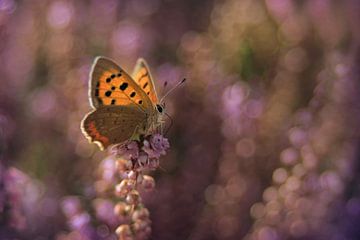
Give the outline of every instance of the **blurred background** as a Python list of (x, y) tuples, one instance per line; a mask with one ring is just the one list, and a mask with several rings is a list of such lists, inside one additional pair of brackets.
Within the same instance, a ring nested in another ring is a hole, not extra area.
[(355, 0), (336, 1), (326, 0), (293, 1), (289, 0), (189, 0), (185, 1), (165, 0), (76, 0), (40, 1), (0, 0), (0, 239), (117, 239), (113, 232), (118, 223), (112, 211), (114, 198), (103, 190), (115, 184), (114, 161), (108, 152), (100, 152), (96, 146), (88, 143), (79, 128), (81, 119), (90, 109), (87, 95), (89, 70), (95, 56), (102, 55), (112, 58), (130, 73), (138, 57), (143, 57), (148, 61), (160, 95), (165, 81), (171, 86), (184, 77), (189, 80), (166, 100), (167, 110), (175, 122), (168, 134), (171, 147), (167, 155), (161, 159), (161, 169), (151, 173), (156, 181), (156, 192), (144, 195), (144, 202), (150, 211), (152, 223), (151, 239), (187, 239), (191, 240), (232, 239), (262, 240), (289, 239), (360, 239), (360, 167), (359, 163), (360, 77), (360, 2)]

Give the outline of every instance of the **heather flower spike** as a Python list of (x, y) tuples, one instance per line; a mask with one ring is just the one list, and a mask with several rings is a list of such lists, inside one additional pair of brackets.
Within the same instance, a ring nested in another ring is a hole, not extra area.
[(115, 157), (117, 174), (118, 174), (121, 180), (115, 187), (115, 196), (119, 198), (119, 202), (115, 204), (114, 212), (122, 221), (120, 226), (118, 226), (115, 232), (121, 240), (130, 239), (147, 239), (151, 232), (149, 212), (144, 205), (139, 190), (150, 191), (155, 188), (155, 182), (154, 178), (148, 175), (144, 175), (144, 171), (151, 170), (155, 170), (159, 165), (159, 159), (161, 155), (165, 155), (167, 150), (170, 146), (168, 139), (159, 134), (154, 134), (140, 138), (143, 140), (133, 140), (113, 147), (111, 152)]

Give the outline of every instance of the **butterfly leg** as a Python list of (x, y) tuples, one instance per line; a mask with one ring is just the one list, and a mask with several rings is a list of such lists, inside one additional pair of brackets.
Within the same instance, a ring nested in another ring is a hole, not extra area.
[[(155, 130), (162, 135), (164, 134), (165, 122), (163, 119), (159, 119), (158, 121), (154, 121), (155, 125), (154, 123), (153, 128)], [(157, 124), (155, 123), (158, 122)]]
[(139, 132), (139, 126), (135, 126), (137, 127), (135, 128), (133, 133), (130, 139), (133, 140), (140, 141), (140, 136), (141, 134)]
[(135, 127), (134, 131), (131, 137), (132, 141), (133, 140), (141, 141), (141, 135), (145, 134), (146, 135), (148, 134), (147, 131), (148, 130), (146, 125), (145, 123), (147, 122), (143, 122), (141, 123)]

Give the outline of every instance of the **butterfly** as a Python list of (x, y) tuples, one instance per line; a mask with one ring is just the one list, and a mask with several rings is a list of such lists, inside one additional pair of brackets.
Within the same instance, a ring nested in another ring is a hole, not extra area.
[(147, 64), (144, 59), (139, 59), (136, 64), (132, 76), (127, 73), (111, 59), (99, 56), (95, 58), (94, 62), (91, 69), (89, 79), (89, 98), (90, 104), (93, 110), (86, 115), (81, 123), (81, 128), (83, 133), (88, 140), (98, 145), (101, 150), (105, 149), (109, 146), (115, 144), (119, 144), (131, 139), (137, 138), (142, 134), (147, 134), (155, 129), (161, 124), (164, 111), (164, 104), (159, 102), (154, 83)]

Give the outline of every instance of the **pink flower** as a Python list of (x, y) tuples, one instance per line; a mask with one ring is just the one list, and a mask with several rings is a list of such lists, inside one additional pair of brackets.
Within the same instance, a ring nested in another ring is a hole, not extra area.
[(126, 159), (132, 160), (133, 159), (137, 159), (139, 156), (139, 147), (137, 142), (135, 141), (131, 141), (124, 144), (117, 146), (114, 149), (113, 147), (113, 152), (117, 155), (119, 155), (125, 158)]
[(130, 141), (126, 143), (112, 147), (112, 153), (132, 163), (131, 169), (139, 170), (143, 169), (152, 170), (156, 169), (159, 165), (159, 159), (161, 155), (165, 155), (166, 151), (169, 147), (169, 141), (160, 134), (153, 134), (155, 135), (150, 135), (143, 137), (144, 141)]
[(143, 141), (144, 147), (143, 145), (142, 149), (150, 158), (158, 158), (160, 157), (160, 153), (152, 149), (150, 142), (148, 140), (144, 140), (144, 143)]
[(162, 155), (166, 155), (166, 151), (170, 146), (168, 139), (164, 138), (162, 135), (158, 134), (155, 134), (150, 136), (150, 139), (146, 140), (144, 140), (142, 150), (146, 152), (148, 155), (150, 159), (155, 158), (159, 159), (158, 158)]
[(146, 152), (142, 151), (139, 154), (139, 156), (137, 160), (138, 165), (141, 167), (142, 167), (146, 166), (148, 162), (149, 156)]

